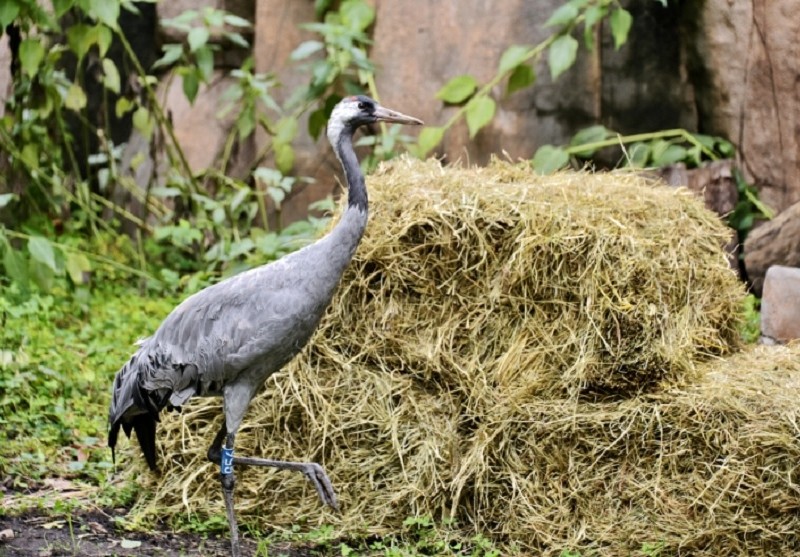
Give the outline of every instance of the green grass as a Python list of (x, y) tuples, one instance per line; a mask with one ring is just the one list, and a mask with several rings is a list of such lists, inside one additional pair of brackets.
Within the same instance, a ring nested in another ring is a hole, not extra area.
[(151, 333), (175, 303), (175, 299), (146, 299), (131, 290), (113, 290), (80, 296), (57, 292), (46, 296), (34, 295), (24, 301), (17, 300), (13, 289), (7, 289), (0, 297), (0, 318), (3, 322), (0, 339), (0, 475), (10, 479), (12, 490), (32, 490), (46, 478), (67, 478), (102, 486), (112, 466), (110, 452), (106, 445), (106, 422), (111, 383), (115, 373), (134, 350), (133, 341)]

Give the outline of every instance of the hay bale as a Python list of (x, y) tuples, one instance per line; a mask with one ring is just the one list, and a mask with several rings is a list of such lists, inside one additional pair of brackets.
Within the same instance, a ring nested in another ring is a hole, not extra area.
[[(516, 547), (524, 554), (558, 555), (566, 548), (613, 557), (632, 555), (644, 543), (663, 543), (665, 554), (708, 555), (792, 555), (800, 545), (800, 438), (800, 342), (790, 346), (758, 347), (701, 365), (697, 384), (605, 403), (534, 398), (515, 405), (497, 407), (474, 431), (458, 426), (463, 416), (447, 391), (429, 392), (408, 376), (350, 365), (333, 371), (322, 354), (305, 355), (292, 372), (282, 372), (256, 400), (238, 442), (238, 454), (258, 454), (287, 459), (315, 459), (324, 463), (342, 498), (343, 514), (335, 515), (321, 507), (314, 492), (300, 475), (257, 469), (239, 470), (236, 505), (242, 519), (265, 530), (331, 523), (342, 536), (398, 533), (406, 516), (454, 517), (468, 539), (477, 530), (505, 549)], [(205, 450), (218, 425), (218, 402), (202, 400), (178, 418), (163, 421), (163, 477), (139, 503), (134, 515), (164, 519), (187, 514), (224, 516), (216, 465), (205, 462)]]
[[(629, 543), (660, 540), (705, 551), (706, 543), (748, 537), (733, 526), (734, 515), (717, 518), (723, 503), (741, 504), (745, 485), (768, 498), (783, 479), (765, 473), (745, 441), (744, 431), (779, 437), (774, 453), (784, 468), (796, 451), (797, 440), (786, 438), (777, 406), (759, 413), (743, 408), (760, 387), (737, 369), (715, 379), (697, 362), (737, 349), (738, 308), (743, 293), (721, 250), (727, 234), (721, 222), (688, 193), (659, 186), (636, 176), (571, 173), (539, 178), (524, 167), (497, 163), (483, 169), (441, 168), (437, 163), (400, 160), (371, 178), (372, 216), (364, 239), (312, 344), (255, 399), (237, 439), (237, 453), (323, 463), (339, 491), (344, 513), (337, 517), (321, 507), (309, 483), (297, 474), (257, 469), (241, 470), (236, 503), (239, 514), (263, 527), (287, 527), (298, 522), (331, 523), (344, 535), (392, 533), (410, 515), (453, 517), (465, 528), (532, 551), (556, 554), (566, 546), (611, 548), (609, 554), (627, 554)], [(205, 451), (220, 423), (219, 401), (195, 401), (178, 417), (161, 421), (163, 477), (134, 509), (137, 516), (173, 517), (185, 513), (224, 515), (215, 466), (205, 461)], [(766, 531), (772, 519), (763, 513), (750, 521)]]
[(570, 400), (534, 400), (487, 417), (455, 477), (453, 506), (496, 540), (515, 541), (534, 553), (558, 555), (561, 548), (574, 548), (603, 555), (632, 555), (645, 543), (662, 543), (667, 555), (794, 555), (800, 547), (800, 415), (796, 401), (800, 392), (800, 344), (781, 348), (756, 347), (725, 360), (716, 360), (704, 366), (701, 380), (695, 385), (617, 402), (576, 404)]
[(370, 182), (372, 216), (366, 233), (318, 338), (336, 352), (373, 368), (399, 371), (459, 390), (470, 408), (480, 398), (493, 405), (489, 391), (522, 389), (521, 396), (575, 396), (588, 391), (636, 392), (664, 382), (675, 383), (691, 377), (697, 358), (731, 351), (738, 343), (737, 321), (743, 290), (722, 252), (730, 231), (689, 192), (661, 186), (632, 173), (609, 174), (565, 173), (543, 177), (522, 166), (496, 162), (487, 168), (442, 168), (437, 162), (403, 159), (375, 174)]

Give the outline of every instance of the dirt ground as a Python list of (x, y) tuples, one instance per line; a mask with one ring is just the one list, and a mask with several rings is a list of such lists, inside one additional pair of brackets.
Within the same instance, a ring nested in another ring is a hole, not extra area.
[[(118, 530), (115, 526), (111, 516), (102, 511), (73, 513), (70, 524), (67, 519), (60, 519), (50, 514), (27, 513), (17, 517), (0, 517), (0, 557), (120, 557), (124, 556), (159, 557), (226, 557), (230, 555), (230, 543), (227, 536), (211, 536), (205, 539), (196, 534), (178, 534), (160, 531), (145, 533), (136, 533)], [(269, 549), (269, 556), (306, 557), (312, 555), (311, 550), (284, 545), (272, 544)], [(242, 555), (250, 556), (255, 554), (257, 547), (255, 541), (242, 539)]]

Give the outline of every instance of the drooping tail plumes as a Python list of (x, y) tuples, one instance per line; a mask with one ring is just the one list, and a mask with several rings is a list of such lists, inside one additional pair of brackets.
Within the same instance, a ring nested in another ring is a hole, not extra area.
[(112, 390), (112, 398), (109, 413), (109, 425), (108, 444), (112, 451), (112, 457), (115, 461), (115, 451), (120, 427), (129, 439), (132, 430), (136, 431), (136, 436), (148, 465), (152, 470), (156, 470), (156, 423), (161, 409), (151, 396), (143, 387), (143, 368), (141, 360), (142, 355), (140, 350), (117, 372)]

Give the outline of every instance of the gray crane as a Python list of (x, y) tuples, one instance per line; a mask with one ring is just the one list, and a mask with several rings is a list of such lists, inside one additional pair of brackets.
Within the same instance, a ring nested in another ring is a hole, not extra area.
[(117, 373), (113, 384), (109, 415), (109, 443), (113, 457), (120, 428), (129, 436), (134, 430), (149, 468), (156, 470), (156, 423), (163, 408), (180, 408), (191, 396), (222, 396), (225, 421), (207, 452), (208, 460), (220, 464), (220, 476), (229, 524), (233, 557), (241, 556), (233, 499), (235, 479), (233, 465), (263, 466), (302, 472), (314, 487), (323, 503), (338, 510), (337, 498), (330, 480), (320, 464), (233, 456), (235, 437), (251, 400), (269, 377), (294, 357), (309, 340), (331, 300), (335, 290), (363, 235), (367, 223), (368, 203), (365, 181), (352, 145), (353, 132), (360, 126), (380, 122), (420, 125), (421, 120), (384, 108), (367, 96), (349, 96), (335, 106), (328, 123), (327, 136), (343, 168), (348, 186), (348, 204), (336, 226), (323, 238), (272, 263), (258, 267), (215, 284), (187, 298), (170, 313), (153, 335), (141, 341), (138, 350)]

